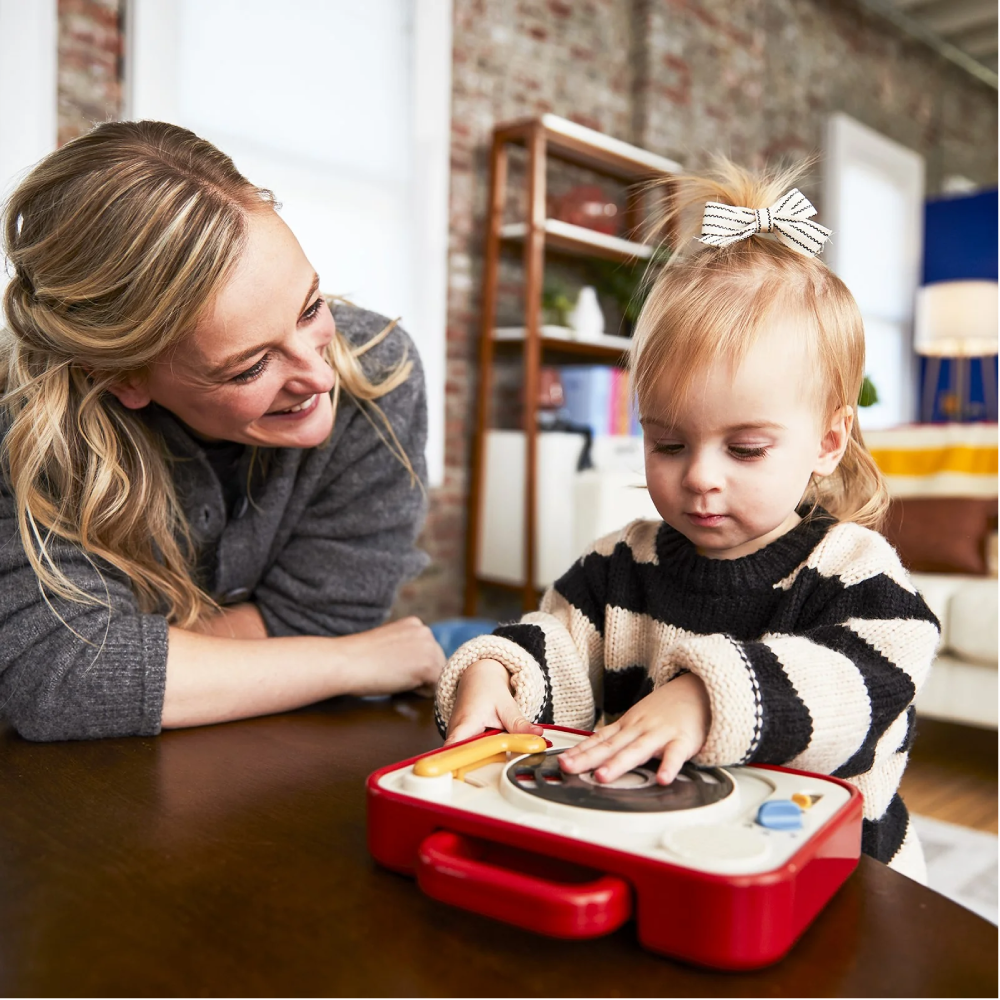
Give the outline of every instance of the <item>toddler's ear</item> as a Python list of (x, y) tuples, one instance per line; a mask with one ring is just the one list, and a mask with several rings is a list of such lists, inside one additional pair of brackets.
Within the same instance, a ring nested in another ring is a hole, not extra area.
[(821, 440), (818, 458), (813, 473), (819, 476), (829, 476), (835, 471), (844, 454), (850, 439), (850, 435), (854, 420), (854, 409), (850, 406), (843, 406), (834, 413)]

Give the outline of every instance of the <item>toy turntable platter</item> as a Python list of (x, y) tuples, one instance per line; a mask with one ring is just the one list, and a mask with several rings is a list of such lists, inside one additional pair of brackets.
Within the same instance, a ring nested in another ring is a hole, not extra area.
[(719, 768), (701, 769), (686, 763), (671, 785), (658, 784), (656, 777), (656, 761), (631, 769), (612, 783), (598, 783), (591, 773), (569, 774), (560, 769), (558, 757), (564, 749), (552, 748), (543, 752), (520, 757), (508, 764), (501, 779), (501, 794), (515, 802), (522, 796), (576, 808), (624, 813), (656, 813), (695, 809), (714, 804), (736, 794), (735, 782), (727, 772)]

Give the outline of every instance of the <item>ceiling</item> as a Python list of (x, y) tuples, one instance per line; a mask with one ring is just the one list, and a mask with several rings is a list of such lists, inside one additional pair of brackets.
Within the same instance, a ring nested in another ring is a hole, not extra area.
[(860, 0), (863, 4), (882, 13), (904, 30), (930, 44), (947, 57), (958, 63), (977, 76), (996, 87), (997, 74), (998, 0)]

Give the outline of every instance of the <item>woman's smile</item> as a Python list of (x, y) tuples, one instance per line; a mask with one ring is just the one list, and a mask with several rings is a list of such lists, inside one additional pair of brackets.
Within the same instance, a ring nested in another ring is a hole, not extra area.
[(262, 415), (268, 418), (301, 419), (307, 416), (314, 411), (319, 400), (319, 394), (313, 394), (301, 402), (286, 409), (276, 410)]

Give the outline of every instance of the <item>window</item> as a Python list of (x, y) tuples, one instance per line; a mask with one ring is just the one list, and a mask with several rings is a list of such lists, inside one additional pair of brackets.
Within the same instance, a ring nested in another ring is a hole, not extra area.
[(865, 325), (867, 371), (878, 392), (880, 402), (861, 411), (859, 419), (863, 429), (883, 428), (913, 421), (915, 413), (916, 359), (912, 349), (912, 326), (915, 292), (919, 283), (923, 240), (924, 158), (843, 114), (835, 114), (828, 120), (823, 221), (834, 232), (826, 253), (828, 263), (849, 287), (859, 306)]
[[(21, 0), (0, 0), (0, 200), (7, 198), (29, 167), (57, 146), (57, 0), (35, 0), (29, 4)], [(0, 295), (6, 285), (6, 273), (0, 270)]]
[(432, 483), (442, 480), (450, 118), (451, 4), (448, 0), (385, 0), (375, 4), (340, 0), (181, 0), (132, 0), (129, 11), (128, 101), (130, 117), (163, 119), (188, 127), (223, 148), (252, 182), (274, 190), (284, 216), (320, 275), (324, 290), (401, 321), (417, 344), (427, 377), (430, 429), (428, 460)]

